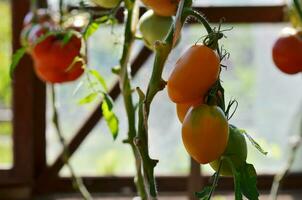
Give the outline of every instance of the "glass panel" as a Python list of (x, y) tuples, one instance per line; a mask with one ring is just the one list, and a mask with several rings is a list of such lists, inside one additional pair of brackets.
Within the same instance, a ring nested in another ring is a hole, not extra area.
[[(288, 140), (291, 134), (297, 133), (298, 129), (292, 125), (297, 125), (298, 108), (302, 98), (302, 90), (297, 89), (293, 90), (292, 87), (302, 85), (302, 78), (298, 75), (290, 76), (283, 74), (274, 67), (271, 58), (271, 48), (280, 31), (287, 24), (258, 24), (242, 25), (232, 24), (225, 27), (234, 27), (233, 31), (226, 32), (228, 39), (223, 42), (225, 48), (231, 53), (231, 58), (224, 63), (229, 66), (228, 70), (224, 70), (222, 79), (226, 92), (227, 99), (235, 98), (240, 103), (235, 116), (231, 119), (231, 123), (241, 128), (245, 128), (269, 153), (266, 157), (259, 153), (249, 144), (249, 151), (248, 162), (254, 163), (259, 174), (274, 173), (283, 167), (288, 156)], [(77, 172), (83, 175), (129, 175), (134, 173), (134, 165), (130, 148), (122, 143), (126, 133), (126, 120), (122, 100), (118, 98), (115, 109), (120, 119), (120, 128), (121, 132), (117, 141), (113, 142), (105, 123), (101, 122), (94, 130), (72, 159), (73, 164)], [(157, 96), (151, 109), (150, 122), (150, 151), (153, 158), (161, 160), (156, 169), (157, 175), (186, 175), (189, 169), (189, 160), (181, 140), (181, 126), (176, 116), (175, 105), (171, 103), (165, 91)], [(168, 77), (176, 60), (189, 45), (194, 43), (205, 33), (197, 24), (186, 28), (182, 36), (182, 40), (169, 58), (164, 73), (164, 78)], [(134, 86), (139, 86), (145, 90), (151, 71), (152, 56), (134, 79)], [(103, 65), (96, 63), (109, 59), (104, 52), (96, 53), (96, 49), (90, 48), (91, 61), (98, 66)], [(301, 170), (301, 155), (295, 163), (294, 171)], [(99, 42), (104, 37), (102, 31), (93, 37)], [(206, 166), (204, 171), (208, 174), (213, 172)], [(65, 168), (61, 174), (68, 175)], [(83, 119), (82, 111), (78, 119)], [(111, 57), (115, 61), (115, 56)]]
[(9, 68), (11, 53), (11, 27), (10, 6), (9, 1), (5, 1), (1, 0), (0, 3), (0, 28), (1, 32), (0, 37), (0, 81), (1, 79), (0, 86), (0, 168), (4, 168), (11, 167), (12, 163), (12, 140), (11, 119), (11, 112), (10, 107), (11, 93), (9, 73)]

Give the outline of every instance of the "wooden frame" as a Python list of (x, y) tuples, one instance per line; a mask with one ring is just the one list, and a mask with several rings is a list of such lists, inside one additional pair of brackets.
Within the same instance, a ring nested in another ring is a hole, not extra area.
[[(31, 59), (27, 55), (21, 62), (15, 73), (13, 84), (13, 130), (14, 152), (14, 165), (12, 169), (8, 170), (0, 170), (0, 198), (2, 193), (8, 196), (6, 191), (10, 191), (15, 188), (21, 188), (23, 192), (23, 196), (40, 195), (47, 194), (53, 192), (73, 192), (72, 186), (70, 178), (64, 178), (57, 176), (64, 164), (61, 158), (63, 153), (57, 158), (52, 166), (46, 166), (45, 110), (46, 94), (45, 85), (37, 79), (33, 71)], [(204, 13), (211, 22), (220, 22), (219, 16), (225, 16), (227, 23), (250, 23), (254, 22), (261, 23), (271, 23), (282, 22), (284, 18), (283, 12), (285, 5), (278, 5), (274, 6), (223, 7), (198, 7), (196, 9)], [(186, 192), (189, 185), (189, 190), (195, 191), (194, 185), (199, 185), (203, 182), (208, 182), (209, 177), (200, 178), (200, 167), (196, 163), (192, 162), (191, 167), (191, 174), (187, 177), (157, 177), (160, 190), (163, 192)], [(134, 191), (133, 181), (133, 177), (85, 177), (84, 181), (88, 187), (92, 192), (113, 193), (129, 186)], [(29, 0), (12, 0), (13, 36), (13, 47), (14, 51), (20, 47), (19, 40), (19, 36), (22, 25), (23, 17), (28, 10), (29, 6)], [(99, 121), (102, 117), (99, 104), (86, 121), (77, 132), (68, 145), (71, 154), (73, 154), (93, 128)], [(151, 52), (147, 49), (143, 47), (132, 63), (132, 72), (134, 76), (137, 72), (151, 54)], [(284, 189), (297, 189), (298, 186), (302, 187), (302, 173), (296, 173), (287, 177), (283, 186)], [(259, 188), (262, 190), (268, 190), (272, 182), (272, 175), (263, 175), (259, 177)], [(232, 184), (230, 179), (221, 179), (219, 190), (227, 190), (231, 188)], [(111, 89), (110, 94), (114, 100), (121, 93), (117, 82)], [(118, 20), (123, 21), (122, 9), (117, 14)], [(45, 1), (40, 1), (41, 6), (45, 5)]]

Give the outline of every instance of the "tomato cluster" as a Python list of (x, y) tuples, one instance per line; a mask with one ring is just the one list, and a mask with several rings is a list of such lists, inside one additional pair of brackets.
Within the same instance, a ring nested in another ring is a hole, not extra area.
[(227, 145), (229, 134), (228, 122), (223, 112), (218, 106), (205, 104), (205, 99), (209, 91), (218, 79), (220, 71), (220, 60), (218, 55), (210, 48), (204, 45), (196, 44), (189, 48), (177, 62), (168, 80), (167, 86), (169, 98), (176, 103), (178, 117), (182, 123), (182, 137), (184, 145), (189, 154), (197, 161), (202, 164), (209, 163), (219, 158), (225, 150)]
[[(201, 164), (210, 164), (212, 168), (216, 171), (218, 170), (222, 156), (228, 157), (236, 168), (240, 168), (245, 163), (247, 155), (247, 150), (245, 138), (237, 128), (229, 124), (224, 112), (218, 107), (215, 99), (221, 98), (221, 91), (217, 92), (214, 101), (208, 102), (208, 97), (209, 93), (219, 78), (220, 68), (220, 58), (212, 49), (204, 45), (195, 44), (186, 51), (179, 59), (176, 63), (167, 83), (168, 94), (170, 98), (176, 105), (178, 118), (182, 124), (182, 138), (184, 146), (191, 157)], [(220, 174), (226, 176), (232, 175), (231, 168), (226, 160), (222, 160)]]
[[(68, 30), (61, 30), (46, 9), (38, 9), (34, 15), (32, 12), (28, 13), (24, 19), (24, 27), (21, 34), (21, 42), (23, 46), (27, 48), (28, 53), (32, 56), (34, 63), (34, 68), (37, 75), (43, 81), (51, 83), (62, 83), (72, 81), (76, 79), (82, 75), (84, 71), (83, 66), (83, 56), (80, 54), (83, 46), (81, 36), (74, 31)], [(75, 61), (76, 57), (81, 58), (79, 61)]]

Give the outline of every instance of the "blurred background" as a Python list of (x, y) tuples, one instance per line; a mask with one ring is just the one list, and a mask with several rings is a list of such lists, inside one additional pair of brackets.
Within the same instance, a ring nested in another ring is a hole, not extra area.
[[(223, 24), (223, 29), (233, 28), (225, 33), (227, 38), (223, 40), (224, 47), (230, 54), (230, 58), (223, 63), (229, 67), (222, 72), (222, 77), (227, 99), (236, 99), (239, 104), (236, 114), (231, 120), (232, 124), (244, 129), (259, 142), (268, 153), (267, 157), (260, 154), (249, 144), (248, 162), (255, 163), (255, 167), (260, 175), (274, 174), (285, 166), (288, 156), (289, 138), (293, 135), (298, 134), (298, 118), (302, 101), (302, 79), (301, 74), (291, 76), (281, 73), (274, 65), (271, 58), (272, 45), (280, 33), (281, 29), (288, 25), (287, 23), (241, 23), (239, 24)], [(135, 172), (133, 156), (130, 148), (121, 141), (126, 138), (127, 125), (122, 100), (118, 97), (115, 107), (115, 111), (120, 120), (120, 134), (114, 142), (104, 121), (100, 121), (70, 160), (78, 174), (82, 176), (133, 176)], [(155, 98), (150, 117), (150, 151), (153, 158), (161, 160), (156, 168), (156, 175), (165, 176), (184, 176), (189, 174), (190, 166), (190, 160), (181, 142), (181, 124), (178, 122), (174, 104), (168, 99), (166, 89)], [(8, 73), (12, 50), (11, 43), (12, 37), (10, 0), (0, 0), (0, 119), (0, 169), (10, 169), (13, 165), (13, 156), (11, 98), (12, 94), (11, 83)], [(111, 73), (111, 68), (117, 65), (121, 53), (123, 28), (120, 24), (113, 27), (103, 24), (98, 31), (90, 38), (88, 51), (89, 67), (98, 70), (106, 79), (108, 85), (113, 84), (118, 78)], [(97, 102), (80, 107), (77, 101), (90, 92), (84, 86), (74, 95), (75, 88), (82, 80), (58, 87), (59, 109), (64, 135), (68, 142), (96, 106)], [(167, 78), (178, 57), (201, 36), (206, 34), (200, 25), (191, 25), (184, 28), (181, 41), (169, 58), (163, 76)], [(240, 6), (273, 5), (284, 4), (282, 0), (197, 0), (193, 2), (197, 6)], [(48, 122), (46, 131), (47, 141), (47, 162), (50, 166), (62, 150), (52, 124)], [(151, 73), (151, 67), (154, 56), (151, 56), (134, 78), (134, 85), (145, 89), (147, 80)], [(302, 172), (302, 153), (301, 148), (292, 169), (295, 172)], [(207, 166), (202, 166), (202, 174), (210, 175), (214, 172)], [(134, 57), (142, 46), (142, 42), (136, 42)], [(68, 170), (64, 167), (60, 172), (60, 176), (69, 176)], [(50, 0), (49, 5), (54, 8), (58, 3), (54, 0)], [(47, 117), (49, 122), (51, 117), (51, 109), (47, 109)], [(73, 5), (78, 2), (69, 0)]]

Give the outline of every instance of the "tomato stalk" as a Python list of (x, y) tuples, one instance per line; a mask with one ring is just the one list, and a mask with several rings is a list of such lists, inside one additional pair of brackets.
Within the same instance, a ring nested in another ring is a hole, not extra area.
[(157, 199), (157, 195), (156, 182), (154, 174), (154, 169), (158, 161), (151, 158), (149, 154), (148, 127), (148, 120), (150, 112), (150, 107), (153, 100), (157, 93), (164, 89), (166, 84), (162, 77), (162, 73), (167, 59), (173, 47), (179, 36), (178, 32), (180, 32), (182, 27), (185, 20), (182, 20), (183, 13), (185, 0), (181, 0), (177, 13), (177, 17), (166, 38), (164, 41), (157, 41), (155, 45), (155, 58), (151, 77), (149, 81), (146, 94), (143, 93), (140, 88), (137, 88), (137, 93), (138, 91), (140, 102), (139, 100), (138, 129), (138, 133), (135, 139), (135, 144), (138, 150), (142, 163), (144, 175), (144, 181), (145, 185), (148, 189), (148, 199)]
[(52, 83), (50, 86), (51, 92), (51, 100), (53, 111), (52, 121), (54, 125), (56, 132), (59, 138), (59, 140), (63, 148), (63, 155), (62, 159), (65, 164), (70, 172), (72, 178), (73, 184), (74, 187), (81, 193), (82, 197), (86, 200), (92, 200), (92, 198), (90, 194), (87, 189), (83, 183), (82, 179), (78, 177), (77, 176), (74, 169), (73, 168), (69, 161), (70, 155), (69, 157), (68, 147), (67, 147), (65, 139), (63, 135), (60, 127), (58, 109), (56, 103), (56, 98), (55, 87)]
[(122, 93), (123, 98), (127, 116), (128, 124), (128, 138), (124, 142), (130, 145), (135, 158), (136, 172), (135, 182), (137, 191), (139, 194), (142, 200), (146, 200), (147, 197), (146, 190), (143, 179), (141, 161), (137, 150), (134, 144), (134, 139), (137, 133), (135, 125), (135, 107), (133, 102), (132, 93), (132, 88), (130, 80), (130, 70), (129, 61), (133, 44), (135, 40), (135, 35), (138, 18), (138, 6), (136, 1), (129, 1), (131, 0), (125, 2), (126, 6), (126, 12), (127, 12), (125, 28), (124, 33), (124, 42), (122, 56), (120, 60), (120, 67), (121, 67), (119, 75), (120, 79), (120, 86)]

